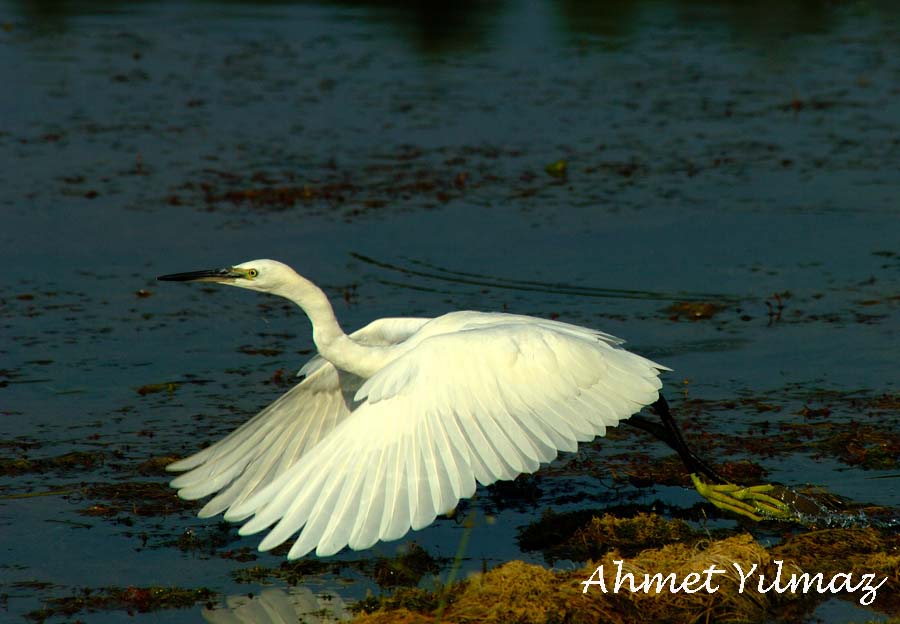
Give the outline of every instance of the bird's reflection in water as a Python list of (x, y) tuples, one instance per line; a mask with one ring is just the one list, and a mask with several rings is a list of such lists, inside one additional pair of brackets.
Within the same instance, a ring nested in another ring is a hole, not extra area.
[(236, 595), (226, 597), (226, 605), (210, 609), (203, 609), (202, 614), (204, 621), (214, 624), (295, 624), (300, 621), (309, 624), (330, 624), (351, 619), (352, 615), (341, 598), (335, 594), (326, 594), (316, 595), (306, 587), (295, 587), (285, 590), (273, 588), (265, 589), (256, 595)]

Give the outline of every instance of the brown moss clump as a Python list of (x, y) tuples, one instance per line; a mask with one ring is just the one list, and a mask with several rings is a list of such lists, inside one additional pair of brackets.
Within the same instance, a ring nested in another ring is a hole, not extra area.
[(535, 624), (554, 620), (561, 621), (564, 614), (564, 606), (558, 603), (559, 583), (554, 573), (541, 567), (527, 564), (520, 561), (513, 561), (471, 580), (449, 610), (448, 616), (459, 622), (515, 622), (525, 624)]
[[(749, 535), (744, 534), (712, 542), (703, 549), (682, 544), (670, 544), (659, 549), (645, 551), (632, 560), (622, 560), (622, 573), (633, 573), (638, 585), (649, 575), (651, 588), (649, 592), (631, 592), (627, 583), (618, 593), (610, 595), (621, 613), (627, 614), (625, 622), (658, 620), (671, 622), (720, 621), (730, 622), (763, 621), (771, 619), (798, 620), (810, 608), (810, 601), (802, 594), (760, 592), (755, 582), (747, 582), (742, 591), (740, 574), (735, 563), (747, 574), (755, 564), (753, 581), (761, 574), (768, 579), (776, 577), (777, 569), (770, 554)], [(654, 575), (661, 580), (675, 573), (676, 587), (692, 573), (698, 574), (701, 583), (709, 579), (709, 587), (718, 589), (714, 594), (702, 588), (695, 593), (672, 591), (672, 581), (663, 583), (661, 593), (656, 591), (660, 586)], [(616, 583), (618, 552), (603, 559), (605, 585), (612, 591)], [(800, 571), (786, 561), (783, 575)], [(598, 568), (589, 566), (579, 573), (587, 578)], [(711, 575), (705, 571), (713, 569), (721, 571)]]
[[(805, 597), (788, 594), (762, 594), (752, 586), (739, 593), (739, 576), (732, 563), (737, 561), (747, 571), (756, 563), (757, 571), (774, 577), (775, 569), (768, 552), (746, 535), (715, 542), (704, 550), (677, 543), (645, 552), (633, 559), (622, 562), (622, 573), (632, 573), (639, 585), (647, 575), (675, 573), (679, 582), (692, 572), (700, 575), (713, 566), (725, 571), (712, 579), (719, 588), (715, 595), (703, 590), (694, 593), (672, 592), (667, 584), (659, 594), (654, 583), (650, 593), (629, 591), (627, 584), (615, 592), (616, 578), (622, 558), (618, 553), (611, 553), (581, 570), (559, 573), (519, 561), (513, 561), (466, 581), (449, 601), (441, 617), (442, 622), (498, 624), (547, 624), (559, 622), (586, 624), (600, 621), (615, 624), (640, 621), (692, 622), (701, 621), (759, 621), (771, 616), (771, 602), (806, 604)], [(400, 612), (383, 610), (360, 616), (356, 622), (372, 623), (435, 621), (435, 613), (412, 612), (407, 608)], [(606, 593), (598, 586), (590, 586), (585, 594), (582, 582), (592, 577), (601, 564)], [(791, 618), (806, 609), (791, 609)]]
[(702, 535), (680, 519), (667, 519), (659, 515), (639, 512), (632, 517), (618, 517), (612, 514), (589, 510), (561, 514), (547, 510), (541, 520), (520, 530), (519, 543), (524, 550), (541, 550), (548, 560), (566, 559), (581, 561), (596, 559), (613, 550), (630, 557), (645, 549), (675, 542), (686, 542), (693, 543), (701, 539)]
[[(766, 549), (747, 533), (718, 540), (668, 544), (627, 557), (614, 550), (577, 571), (557, 572), (515, 560), (439, 592), (416, 591), (415, 601), (382, 599), (375, 611), (359, 615), (356, 622), (411, 624), (421, 622), (511, 624), (586, 624), (600, 621), (615, 624), (660, 620), (668, 623), (798, 621), (808, 616), (821, 603), (836, 597), (857, 603), (863, 595), (858, 589), (853, 595), (800, 589), (779, 592), (769, 587), (779, 577), (783, 587), (793, 575), (823, 573), (826, 585), (833, 576), (852, 574), (852, 586), (862, 581), (862, 574), (875, 574), (875, 584), (887, 577), (870, 607), (895, 617), (900, 613), (900, 536), (886, 536), (873, 529), (859, 530), (833, 529), (790, 537), (784, 544)], [(652, 540), (679, 526), (671, 521), (634, 518), (643, 522), (640, 529), (612, 518), (596, 518), (584, 527), (584, 535), (610, 535), (616, 539), (623, 530), (636, 532), (630, 537)], [(748, 578), (742, 585), (741, 573)]]
[(643, 550), (675, 542), (689, 541), (697, 537), (698, 533), (682, 520), (674, 519), (670, 520), (654, 514), (640, 513), (632, 518), (618, 518), (609, 514), (591, 518), (588, 524), (578, 530), (566, 543), (569, 551), (578, 556), (572, 558), (579, 561), (596, 559), (614, 548), (624, 556), (631, 556)]
[(885, 535), (874, 529), (826, 529), (814, 531), (793, 537), (781, 545), (772, 548), (772, 557), (794, 562), (805, 571), (814, 574), (820, 572), (827, 577), (841, 573), (855, 572), (854, 584), (858, 582), (859, 574), (872, 573), (879, 579), (887, 577), (885, 584), (879, 589), (873, 606), (886, 613), (900, 616), (900, 535)]
[[(442, 622), (536, 624), (551, 621), (563, 621), (565, 606), (560, 600), (560, 578), (554, 573), (544, 568), (519, 561), (513, 561), (471, 579), (455, 589), (446, 601), (447, 606), (441, 617)], [(383, 608), (377, 612), (361, 615), (356, 621), (370, 623), (400, 623), (435, 622), (438, 607), (425, 613), (411, 611), (408, 605), (395, 611)]]

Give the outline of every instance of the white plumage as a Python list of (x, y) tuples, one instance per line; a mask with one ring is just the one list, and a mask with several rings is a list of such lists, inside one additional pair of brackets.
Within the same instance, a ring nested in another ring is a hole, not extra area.
[(362, 549), (422, 528), (475, 492), (476, 481), (484, 485), (531, 472), (555, 458), (559, 450), (576, 451), (578, 441), (589, 441), (659, 398), (659, 372), (668, 368), (620, 348), (621, 340), (602, 332), (560, 322), (519, 315), (458, 311), (434, 318), (381, 318), (347, 337), (340, 329), (324, 293), (285, 265), (271, 260), (258, 260), (223, 269), (160, 277), (174, 281), (215, 281), (285, 296), (300, 305), (310, 316), (319, 353), (300, 370), (307, 377), (262, 412), (222, 440), (192, 456), (169, 465), (168, 470), (188, 471), (171, 481), (184, 499), (196, 499), (216, 494), (200, 511), (202, 517), (224, 512), (226, 520), (246, 521), (239, 532), (246, 536), (272, 527), (259, 549), (271, 549), (300, 532), (288, 556), (296, 559), (315, 549), (318, 556), (333, 555), (345, 546)]

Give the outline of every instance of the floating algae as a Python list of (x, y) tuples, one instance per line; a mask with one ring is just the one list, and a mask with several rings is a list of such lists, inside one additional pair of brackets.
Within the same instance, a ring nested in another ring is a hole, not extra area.
[(170, 609), (180, 609), (189, 608), (198, 603), (207, 603), (215, 596), (214, 592), (206, 588), (189, 589), (173, 587), (138, 587), (131, 586), (94, 589), (86, 588), (70, 596), (49, 599), (43, 608), (26, 614), (26, 619), (37, 622), (42, 622), (49, 618), (102, 611), (124, 611), (130, 615)]
[(105, 462), (106, 456), (102, 451), (73, 451), (59, 456), (33, 459), (25, 457), (6, 459), (0, 459), (0, 475), (9, 476), (16, 476), (27, 473), (38, 473), (53, 472), (62, 473), (75, 470), (87, 470), (96, 468)]

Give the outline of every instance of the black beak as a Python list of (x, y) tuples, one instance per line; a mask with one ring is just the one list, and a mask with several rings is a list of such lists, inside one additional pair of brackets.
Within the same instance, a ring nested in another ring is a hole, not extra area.
[(181, 273), (172, 274), (160, 276), (157, 279), (161, 281), (204, 281), (221, 282), (233, 279), (244, 277), (243, 274), (230, 267), (217, 269), (204, 270)]

